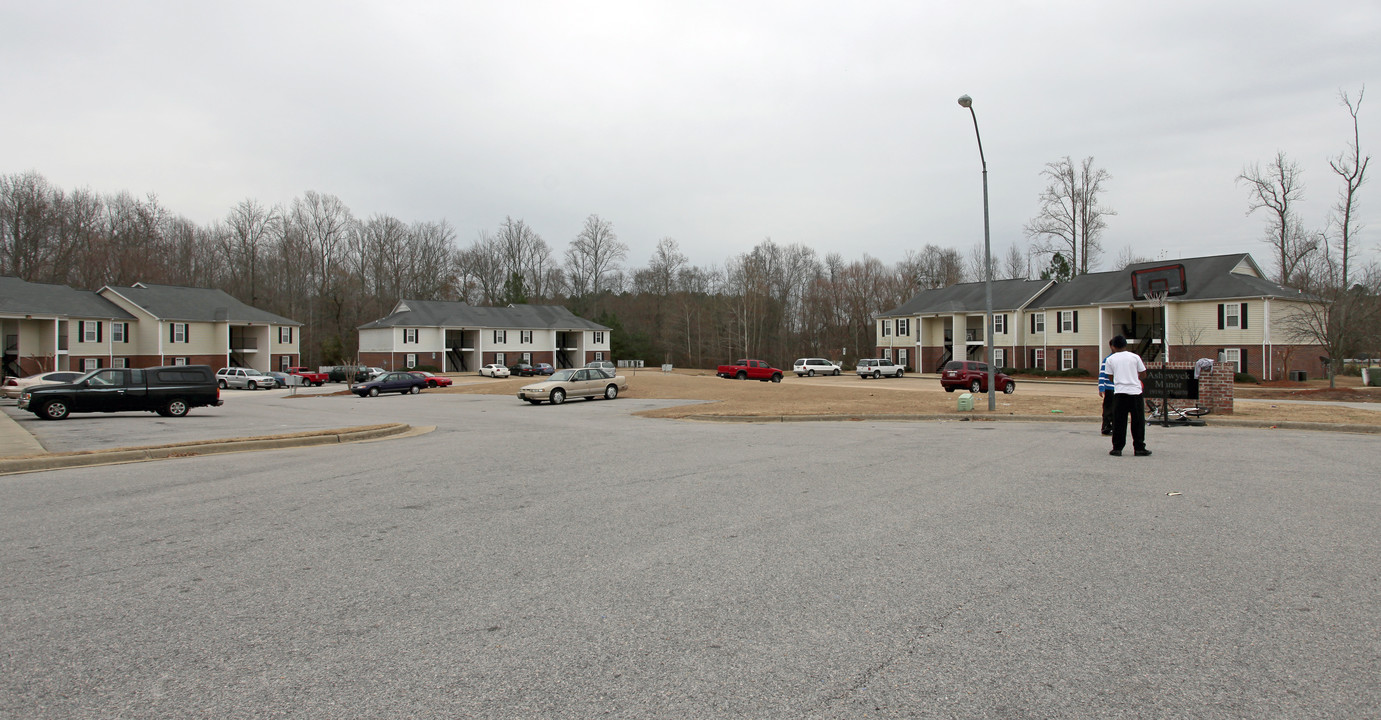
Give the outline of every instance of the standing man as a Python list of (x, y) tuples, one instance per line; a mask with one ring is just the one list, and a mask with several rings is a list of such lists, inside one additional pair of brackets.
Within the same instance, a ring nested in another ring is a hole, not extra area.
[[(1112, 378), (1107, 369), (1107, 359), (1111, 354), (1103, 359), (1100, 364), (1098, 379), (1098, 390), (1102, 403), (1101, 432), (1102, 436), (1109, 436), (1113, 434), (1114, 397), (1114, 386)], [(1111, 340), (1108, 346), (1112, 347)]]
[(1145, 422), (1142, 392), (1146, 367), (1140, 356), (1126, 350), (1126, 339), (1119, 334), (1112, 339), (1110, 345), (1115, 352), (1106, 358), (1105, 363), (1114, 385), (1114, 421), (1111, 456), (1121, 456), (1126, 443), (1127, 425), (1129, 414), (1131, 421), (1134, 456), (1149, 456), (1152, 452), (1145, 446)]

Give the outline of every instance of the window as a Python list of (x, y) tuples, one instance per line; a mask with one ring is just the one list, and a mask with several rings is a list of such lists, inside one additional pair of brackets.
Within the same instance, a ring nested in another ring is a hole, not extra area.
[(418, 328), (405, 328), (403, 331), (403, 344), (414, 344), (418, 343)]
[(908, 365), (907, 364), (908, 358), (908, 353), (907, 349), (902, 348), (897, 350), (897, 364), (904, 366)]
[(188, 358), (184, 357), (174, 357), (172, 360), (172, 365), (179, 366), (188, 364)]
[(521, 354), (522, 362), (530, 364), (532, 361), (532, 356), (531, 352), (525, 352)]
[(1007, 332), (1006, 325), (1006, 314), (995, 314), (993, 318), (993, 326), (995, 334), (1004, 334)]
[(405, 356), (405, 367), (410, 368), (416, 367), (417, 363), (417, 355), (414, 353), (410, 353)]
[(95, 343), (101, 341), (101, 323), (96, 321), (79, 321), (79, 334), (81, 342), (88, 343)]
[(501, 365), (506, 365), (505, 353), (496, 353), (494, 363)]
[(1042, 313), (1033, 313), (1031, 317), (1033, 333), (1041, 333), (1045, 332), (1045, 313), (1041, 312)]
[(1219, 350), (1219, 363), (1232, 363), (1234, 372), (1243, 372), (1240, 370), (1241, 364), (1241, 353), (1239, 349), (1234, 348), (1232, 349)]
[(520, 344), (531, 344), (533, 341), (533, 331), (520, 331)]
[(1061, 350), (1061, 370), (1069, 370), (1075, 368), (1075, 350), (1068, 348)]
[(604, 361), (604, 353), (598, 351), (594, 353), (594, 361)]
[(288, 367), (290, 367), (290, 356), (286, 355), (280, 355), (279, 362), (280, 372), (286, 372)]
[(994, 348), (994, 363), (997, 368), (1002, 368), (1007, 366), (1005, 349), (1001, 348)]
[(87, 372), (101, 368), (100, 367), (100, 362), (99, 358), (84, 358), (82, 362), (82, 371)]
[(493, 342), (497, 344), (506, 344), (506, 330), (494, 330), (493, 333)]
[(1059, 314), (1059, 332), (1077, 332), (1077, 324), (1075, 318), (1075, 311), (1061, 311)]
[(605, 333), (602, 331), (595, 331), (592, 333), (593, 337), (593, 344), (603, 344), (605, 341)]
[(128, 343), (128, 323), (112, 323), (111, 330), (111, 342)]
[(896, 319), (896, 334), (899, 336), (904, 336), (909, 334), (909, 319)]
[(881, 349), (880, 358), (887, 361), (889, 364), (891, 361), (891, 348)]
[(293, 327), (279, 327), (279, 344), (289, 344), (293, 342)]
[(112, 368), (129, 368), (129, 362), (128, 358), (121, 357), (117, 357), (112, 359)]
[(1225, 316), (1225, 328), (1239, 328), (1239, 306), (1236, 304), (1224, 304)]
[(169, 341), (172, 343), (185, 343), (189, 342), (189, 329), (187, 323), (170, 323), (170, 332)]
[(1038, 369), (1045, 369), (1046, 360), (1045, 359), (1045, 350), (1042, 348), (1037, 348), (1032, 350), (1032, 367)]
[(891, 336), (891, 320), (885, 319), (881, 321), (881, 334), (883, 337), (887, 337)]

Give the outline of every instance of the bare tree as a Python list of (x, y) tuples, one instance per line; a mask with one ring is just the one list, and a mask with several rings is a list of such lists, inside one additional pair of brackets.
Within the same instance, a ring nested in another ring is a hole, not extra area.
[(1340, 91), (1340, 103), (1346, 107), (1353, 121), (1353, 136), (1347, 151), (1330, 160), (1330, 167), (1345, 183), (1334, 206), (1332, 221), (1337, 227), (1340, 235), (1340, 264), (1341, 284), (1348, 287), (1351, 261), (1355, 251), (1351, 238), (1362, 228), (1356, 219), (1357, 211), (1357, 192), (1365, 181), (1365, 173), (1370, 157), (1361, 155), (1359, 140), (1358, 114), (1365, 92), (1364, 86), (1353, 103), (1347, 93)]
[(1250, 195), (1247, 215), (1264, 208), (1268, 214), (1268, 229), (1263, 241), (1272, 246), (1277, 264), (1278, 280), (1281, 284), (1289, 284), (1300, 262), (1317, 248), (1317, 244), (1303, 231), (1294, 206), (1303, 196), (1302, 170), (1296, 162), (1289, 160), (1284, 151), (1278, 151), (1276, 156), (1264, 171), (1256, 164), (1244, 169), (1236, 180), (1248, 188)]
[(1012, 243), (1004, 256), (1001, 275), (1004, 279), (1027, 279), (1029, 271), (1029, 267), (1026, 255), (1016, 243)]
[(1048, 257), (1058, 252), (1067, 258), (1073, 274), (1085, 274), (1096, 268), (1102, 251), (1101, 238), (1107, 227), (1106, 218), (1117, 213), (1102, 204), (1100, 196), (1105, 190), (1104, 185), (1112, 176), (1104, 169), (1094, 167), (1094, 157), (1086, 157), (1077, 167), (1068, 156), (1049, 164), (1040, 172), (1049, 182), (1040, 197), (1038, 214), (1023, 229), (1033, 244), (1033, 253)]
[(1353, 273), (1350, 286), (1341, 284), (1341, 254), (1325, 250), (1322, 254), (1327, 261), (1314, 263), (1310, 275), (1300, 274), (1300, 288), (1312, 302), (1304, 302), (1281, 308), (1281, 328), (1294, 337), (1285, 339), (1286, 343), (1319, 344), (1331, 361), (1329, 365), (1330, 386), (1334, 386), (1334, 376), (1341, 367), (1342, 359), (1355, 356), (1359, 351), (1372, 350), (1381, 342), (1381, 268), (1372, 262)]
[(611, 223), (592, 213), (586, 218), (584, 227), (566, 251), (566, 275), (573, 296), (582, 297), (588, 294), (597, 294), (606, 287), (604, 280), (611, 271), (617, 268), (617, 264), (627, 257), (629, 247), (618, 240)]
[(233, 272), (248, 272), (248, 303), (257, 306), (258, 298), (255, 269), (261, 264), (266, 243), (274, 236), (278, 224), (283, 219), (277, 208), (266, 207), (253, 199), (246, 199), (237, 204), (229, 213), (226, 219), (227, 232), (223, 236), (223, 245), (228, 263)]

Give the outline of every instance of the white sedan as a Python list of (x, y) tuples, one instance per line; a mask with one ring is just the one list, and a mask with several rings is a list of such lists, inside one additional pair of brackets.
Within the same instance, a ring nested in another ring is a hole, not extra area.
[(510, 376), (510, 372), (508, 368), (499, 364), (488, 364), (480, 367), (479, 374), (482, 376), (487, 376), (495, 378), (505, 378)]

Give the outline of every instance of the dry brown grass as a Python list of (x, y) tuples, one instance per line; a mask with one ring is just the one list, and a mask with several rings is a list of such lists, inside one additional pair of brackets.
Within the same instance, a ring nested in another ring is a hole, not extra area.
[[(679, 370), (666, 375), (657, 370), (628, 371), (628, 397), (702, 401), (642, 412), (643, 416), (669, 418), (700, 416), (900, 415), (956, 413), (958, 393), (944, 393), (935, 377), (867, 380), (848, 374), (836, 377), (799, 378), (789, 374), (781, 384), (721, 379), (704, 370)], [(1038, 383), (1018, 380), (1018, 390), (1012, 395), (998, 394), (996, 414), (1031, 417), (1072, 416), (1098, 416), (1102, 406), (1092, 384)], [(1342, 423), (1381, 425), (1381, 413), (1327, 405), (1273, 405), (1268, 402), (1238, 402), (1233, 417), (1251, 420)], [(456, 387), (426, 391), (430, 393), (515, 395), (520, 387), (534, 380), (527, 378), (495, 379), (460, 376)], [(975, 416), (988, 416), (986, 395), (974, 396)]]

